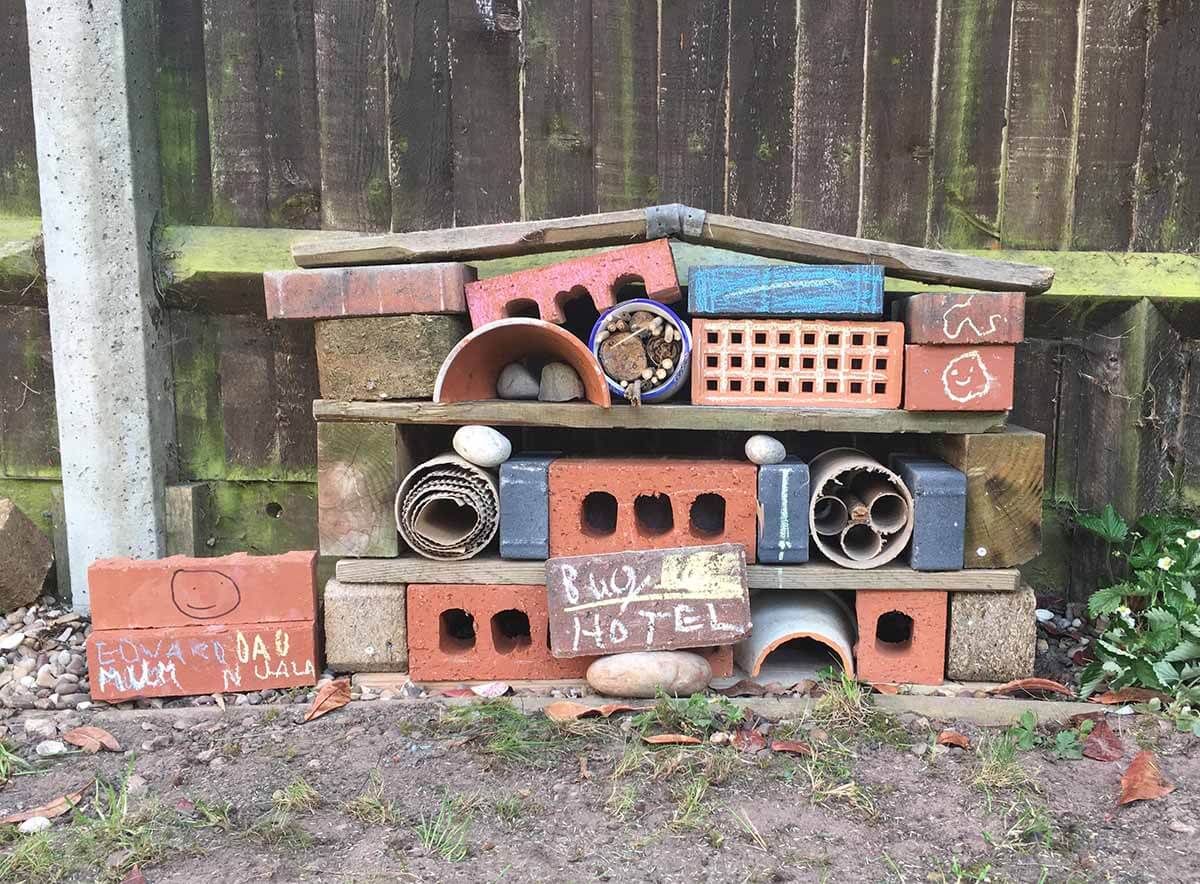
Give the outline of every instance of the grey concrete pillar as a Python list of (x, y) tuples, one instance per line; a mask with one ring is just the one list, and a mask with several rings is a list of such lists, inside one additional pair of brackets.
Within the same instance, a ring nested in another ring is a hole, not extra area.
[(156, 300), (150, 249), (154, 214), (159, 201), (153, 82), (153, 3), (149, 0), (57, 0), (28, 4), (28, 29), (56, 394), (73, 601), (78, 610), (88, 609), (87, 568), (94, 559), (111, 556), (157, 557), (164, 548), (164, 495), (174, 437), (166, 316)]

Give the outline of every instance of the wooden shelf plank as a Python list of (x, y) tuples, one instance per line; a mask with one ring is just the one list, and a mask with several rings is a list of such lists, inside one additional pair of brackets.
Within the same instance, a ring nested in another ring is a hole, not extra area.
[[(753, 589), (845, 590), (871, 589), (882, 590), (942, 590), (960, 592), (998, 592), (1019, 590), (1021, 579), (1017, 569), (968, 569), (956, 572), (917, 572), (906, 566), (893, 564), (870, 570), (852, 570), (821, 562), (812, 562), (802, 565), (748, 565), (749, 586)], [(545, 580), (545, 561), (510, 561), (488, 556), (458, 561), (435, 561), (412, 556), (386, 559), (341, 559), (335, 567), (338, 581), (354, 583), (525, 584), (543, 584)]]
[(636, 408), (619, 404), (607, 409), (585, 403), (549, 403), (499, 400), (442, 404), (425, 401), (349, 402), (317, 399), (312, 410), (317, 421), (378, 422), (404, 424), (474, 424), (574, 428), (729, 430), (738, 431), (814, 431), (868, 433), (983, 433), (1002, 429), (1006, 422), (1006, 412), (908, 412), (900, 410), (862, 409), (817, 409), (676, 405), (663, 404)]

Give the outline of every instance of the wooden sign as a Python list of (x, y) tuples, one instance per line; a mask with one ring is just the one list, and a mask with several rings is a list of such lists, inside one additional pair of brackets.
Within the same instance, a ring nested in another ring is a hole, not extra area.
[(546, 563), (551, 653), (556, 657), (571, 657), (653, 649), (670, 649), (732, 644), (749, 634), (751, 626), (744, 547), (735, 543), (712, 546), (638, 551), (554, 558)]

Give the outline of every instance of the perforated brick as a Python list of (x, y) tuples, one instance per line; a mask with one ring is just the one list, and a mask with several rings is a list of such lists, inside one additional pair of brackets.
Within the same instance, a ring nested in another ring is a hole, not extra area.
[(904, 331), (901, 323), (800, 320), (698, 319), (693, 320), (692, 399), (695, 404), (722, 405), (894, 408), (900, 407)]
[[(410, 585), (407, 590), (407, 627), (410, 677), (415, 681), (513, 680), (583, 678), (594, 657), (556, 659), (550, 655), (546, 588), (542, 585), (428, 585)], [(715, 677), (732, 675), (732, 650), (731, 646), (696, 650), (708, 658)]]
[(466, 286), (466, 298), (473, 327), (478, 328), (495, 320), (517, 316), (533, 316), (552, 323), (565, 323), (564, 305), (577, 297), (587, 295), (600, 312), (615, 304), (617, 291), (628, 283), (638, 281), (644, 283), (646, 297), (667, 303), (680, 299), (680, 289), (668, 240), (662, 239), (471, 283)]
[(911, 411), (1000, 411), (1012, 408), (1015, 367), (1015, 345), (965, 347), (909, 344), (905, 349), (905, 383), (904, 408)]
[(635, 458), (617, 459), (566, 459), (555, 460), (550, 466), (550, 555), (555, 557), (645, 549), (655, 549), (729, 543), (743, 544), (747, 561), (755, 561), (757, 466), (743, 461)]
[(858, 675), (863, 681), (935, 685), (943, 683), (946, 663), (948, 593), (944, 591), (904, 591), (858, 590), (856, 596), (858, 639), (855, 649)]

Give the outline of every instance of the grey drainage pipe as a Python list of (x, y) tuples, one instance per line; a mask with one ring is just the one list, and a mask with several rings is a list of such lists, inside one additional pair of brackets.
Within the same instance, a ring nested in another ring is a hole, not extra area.
[(846, 603), (837, 594), (813, 591), (759, 590), (751, 594), (751, 613), (753, 633), (734, 646), (734, 657), (737, 664), (749, 677), (770, 681), (798, 681), (805, 678), (812, 678), (829, 663), (816, 655), (808, 656), (789, 654), (787, 647), (772, 659), (772, 654), (791, 641), (797, 639), (810, 639), (826, 647), (848, 675), (854, 675), (853, 648), (856, 637), (855, 619)]
[(861, 451), (847, 448), (827, 450), (809, 462), (811, 491), (810, 522), (814, 544), (830, 561), (848, 568), (865, 569), (875, 568), (896, 558), (906, 546), (912, 534), (913, 499), (899, 476)]

